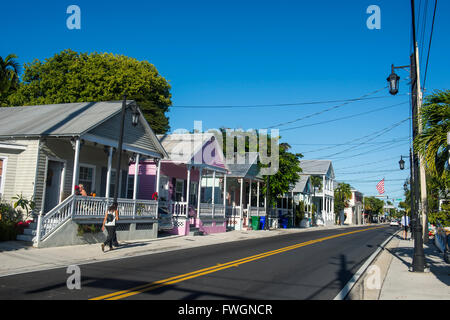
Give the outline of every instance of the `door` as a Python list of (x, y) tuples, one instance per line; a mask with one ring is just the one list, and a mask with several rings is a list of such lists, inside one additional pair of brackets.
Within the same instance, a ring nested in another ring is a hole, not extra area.
[(45, 192), (44, 213), (46, 213), (59, 204), (61, 196), (61, 192), (62, 180), (63, 176), (62, 174), (64, 166), (63, 162), (51, 160), (48, 160), (47, 175), (45, 183)]

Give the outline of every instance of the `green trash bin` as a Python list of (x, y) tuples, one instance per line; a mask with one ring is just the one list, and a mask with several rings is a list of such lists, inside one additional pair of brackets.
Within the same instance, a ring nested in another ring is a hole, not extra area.
[(253, 216), (251, 217), (252, 225), (252, 229), (255, 230), (259, 230), (259, 217), (257, 216)]

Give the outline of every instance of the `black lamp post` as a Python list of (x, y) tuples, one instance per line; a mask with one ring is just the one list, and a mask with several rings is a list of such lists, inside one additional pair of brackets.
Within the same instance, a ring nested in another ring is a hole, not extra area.
[(116, 166), (115, 186), (113, 204), (117, 204), (118, 195), (119, 189), (119, 183), (120, 171), (122, 156), (124, 130), (126, 111), (130, 107), (132, 110), (132, 116), (131, 121), (133, 126), (136, 126), (138, 123), (140, 114), (137, 107), (134, 103), (127, 105), (126, 94), (123, 97), (122, 109), (121, 114), (121, 119), (119, 135), (118, 150), (118, 160)]
[(391, 73), (387, 79), (387, 80), (389, 83), (389, 91), (391, 95), (395, 95), (398, 93), (399, 89), (399, 82), (400, 78), (396, 73), (395, 75), (394, 69), (397, 68), (393, 66), (395, 65), (391, 65)]
[(404, 168), (405, 162), (402, 158), (402, 155), (401, 158), (399, 162), (400, 170), (404, 170), (405, 166)]
[[(419, 216), (419, 189), (418, 158), (414, 150), (410, 149), (410, 186), (411, 208), (411, 221), (412, 227), (411, 229), (414, 233), (414, 251), (411, 271), (416, 272), (425, 272), (425, 259), (423, 247), (422, 228)], [(415, 61), (418, 61), (417, 54), (418, 49), (416, 43), (415, 10), (415, 5), (414, 0), (411, 0), (411, 11), (413, 38), (414, 52), (410, 57), (411, 64), (407, 66), (397, 67), (391, 66), (391, 74), (387, 79), (390, 88), (389, 92), (394, 96), (398, 91), (398, 85), (399, 77), (394, 73), (394, 69), (399, 68), (410, 68), (411, 87), (412, 107), (412, 138), (415, 139), (418, 131), (418, 123), (417, 119), (418, 115), (418, 98), (420, 91), (418, 80), (418, 67)], [(400, 170), (402, 166), (400, 162)]]

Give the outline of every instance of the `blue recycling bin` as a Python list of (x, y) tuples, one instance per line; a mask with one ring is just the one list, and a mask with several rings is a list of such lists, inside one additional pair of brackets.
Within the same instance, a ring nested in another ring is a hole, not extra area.
[(260, 219), (260, 228), (258, 229), (263, 230), (265, 229), (265, 216), (261, 216)]
[(285, 228), (286, 229), (288, 225), (288, 218), (282, 218), (282, 228)]

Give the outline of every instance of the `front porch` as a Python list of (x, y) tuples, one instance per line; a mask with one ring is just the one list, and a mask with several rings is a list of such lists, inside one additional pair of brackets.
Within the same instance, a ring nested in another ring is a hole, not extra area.
[[(100, 230), (107, 207), (113, 203), (113, 198), (97, 197), (89, 197), (72, 195), (66, 199), (44, 215), (41, 213), (38, 217), (37, 228), (34, 241), (37, 247), (47, 247), (67, 245), (81, 244), (93, 242), (101, 242), (105, 240), (105, 235)], [(118, 199), (119, 220), (117, 222), (117, 235), (118, 241), (156, 238), (158, 229), (158, 216), (157, 211), (158, 205), (157, 201), (124, 199)], [(80, 227), (84, 225), (93, 225), (97, 232), (93, 232), (87, 235), (80, 235)]]

